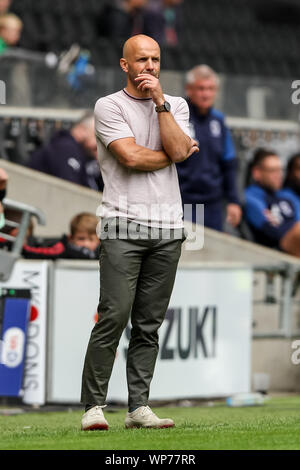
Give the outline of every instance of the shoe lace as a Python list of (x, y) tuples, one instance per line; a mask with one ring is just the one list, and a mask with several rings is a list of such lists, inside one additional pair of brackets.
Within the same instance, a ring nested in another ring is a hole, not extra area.
[(100, 408), (101, 410), (107, 406), (108, 405), (98, 405), (94, 407), (93, 408), (94, 413), (95, 412), (99, 411)]
[(149, 406), (145, 406), (142, 411), (141, 414), (142, 416), (153, 415), (154, 415), (154, 414), (150, 407)]

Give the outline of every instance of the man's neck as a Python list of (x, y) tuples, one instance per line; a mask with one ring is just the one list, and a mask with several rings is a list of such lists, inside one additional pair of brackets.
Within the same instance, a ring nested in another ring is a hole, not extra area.
[(194, 105), (196, 108), (199, 115), (204, 116), (208, 115), (209, 112), (211, 108), (201, 108), (195, 105)]
[(272, 188), (267, 185), (257, 181), (254, 181), (254, 185), (255, 184), (264, 190), (268, 193), (270, 194), (274, 194), (278, 191), (276, 189)]
[(190, 103), (195, 110), (197, 114), (204, 117), (208, 115), (211, 109), (211, 107), (207, 108), (201, 108), (195, 104), (188, 98), (189, 103)]
[(126, 87), (125, 90), (128, 94), (134, 97), (139, 98), (151, 98), (150, 92), (148, 91), (144, 91), (137, 90), (137, 88), (130, 83), (132, 82), (128, 82)]

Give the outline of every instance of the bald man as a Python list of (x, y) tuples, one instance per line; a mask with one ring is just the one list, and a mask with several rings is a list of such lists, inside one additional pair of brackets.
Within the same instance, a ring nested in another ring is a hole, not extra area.
[(98, 100), (95, 107), (95, 127), (101, 171), (105, 183), (101, 206), (100, 297), (98, 308), (98, 321), (93, 328), (87, 350), (83, 372), (81, 401), (86, 406), (82, 421), (82, 430), (101, 429), (108, 430), (108, 425), (102, 410), (105, 406), (108, 385), (120, 337), (130, 318), (132, 327), (127, 356), (128, 412), (125, 421), (125, 427), (165, 428), (174, 426), (172, 419), (159, 419), (148, 406), (149, 391), (158, 351), (158, 330), (164, 319), (173, 287), (184, 236), (182, 206), (175, 163), (186, 159), (199, 149), (189, 135), (189, 113), (187, 104), (183, 98), (170, 96), (163, 93), (159, 79), (160, 67), (160, 49), (156, 41), (144, 35), (136, 35), (125, 42), (120, 65), (127, 77), (127, 84), (124, 89)]

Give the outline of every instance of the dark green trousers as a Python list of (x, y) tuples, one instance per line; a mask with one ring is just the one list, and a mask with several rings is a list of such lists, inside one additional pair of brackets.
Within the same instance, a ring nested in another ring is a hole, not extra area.
[(130, 408), (148, 405), (149, 389), (153, 374), (159, 347), (158, 342), (158, 330), (164, 319), (168, 306), (174, 283), (178, 261), (181, 253), (181, 246), (185, 238), (183, 229), (170, 230), (167, 236), (162, 229), (157, 230), (158, 238), (152, 239), (143, 237), (150, 233), (150, 228), (142, 225), (137, 226), (141, 238), (136, 239), (121, 239), (119, 235), (113, 239), (104, 237), (105, 232), (101, 231), (100, 268), (100, 298), (98, 308), (98, 321), (92, 330), (86, 354), (83, 372), (81, 402), (86, 405), (105, 405), (108, 386), (120, 338), (131, 316), (132, 331), (128, 349), (127, 360), (128, 403)]

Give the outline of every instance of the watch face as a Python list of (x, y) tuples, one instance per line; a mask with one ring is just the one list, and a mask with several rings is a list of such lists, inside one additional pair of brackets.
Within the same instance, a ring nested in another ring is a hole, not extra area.
[(167, 112), (168, 111), (169, 112), (171, 108), (170, 102), (169, 104), (167, 101), (165, 101), (164, 106)]

